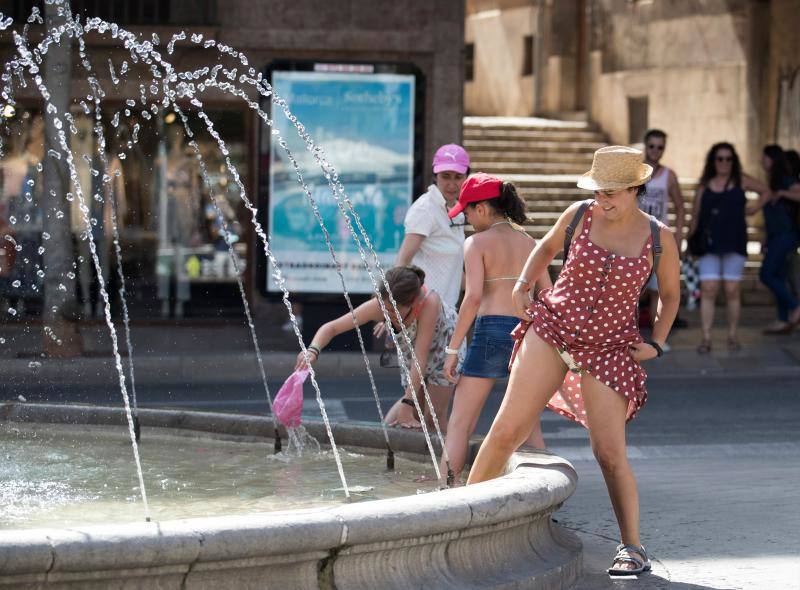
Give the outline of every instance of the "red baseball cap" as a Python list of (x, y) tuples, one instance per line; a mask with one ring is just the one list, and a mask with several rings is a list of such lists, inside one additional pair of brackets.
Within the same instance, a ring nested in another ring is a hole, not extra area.
[(452, 219), (463, 211), (467, 204), (495, 198), (498, 198), (501, 194), (503, 181), (496, 177), (485, 173), (479, 172), (469, 177), (462, 185), (457, 203), (448, 213), (449, 217)]

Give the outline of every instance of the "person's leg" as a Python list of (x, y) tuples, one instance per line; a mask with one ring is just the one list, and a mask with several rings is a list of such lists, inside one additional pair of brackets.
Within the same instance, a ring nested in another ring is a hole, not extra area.
[(170, 247), (159, 247), (157, 254), (157, 263), (156, 267), (157, 283), (157, 296), (161, 303), (161, 316), (164, 318), (169, 318), (171, 309), (170, 304), (171, 286), (173, 277), (175, 274), (175, 251), (170, 245), (166, 245)]
[(792, 292), (795, 297), (800, 300), (800, 254), (796, 248), (790, 255), (787, 264), (788, 281)]
[(737, 334), (741, 307), (741, 299), (740, 280), (731, 281), (726, 280), (723, 281), (726, 300), (726, 312), (728, 327), (728, 337), (729, 343), (739, 342)]
[[(427, 383), (427, 388), (439, 425), (440, 430), (443, 434), (447, 432), (447, 413), (451, 397), (454, 389), (453, 385), (435, 385)], [(424, 410), (426, 420), (428, 425), (434, 426), (432, 414), (429, 409), (425, 408), (425, 404), (421, 403)], [(424, 392), (420, 397), (422, 403), (424, 400)]]
[(766, 252), (759, 275), (761, 280), (773, 293), (777, 303), (779, 319), (784, 322), (788, 322), (790, 313), (798, 307), (798, 302), (789, 289), (787, 277), (787, 264), (791, 253), (796, 250), (797, 244), (795, 236), (791, 234), (783, 234), (769, 239)]
[[(109, 239), (105, 238), (100, 238), (96, 243), (101, 269), (101, 274), (104, 286), (108, 294), (110, 303), (113, 308), (115, 295), (110, 289), (111, 263), (111, 243)], [(105, 304), (98, 288), (97, 301), (94, 312), (96, 317), (104, 317), (105, 313)]]
[[(496, 379), (462, 376), (457, 384), (454, 396), (453, 407), (447, 425), (447, 435), (445, 444), (450, 462), (450, 466), (457, 481), (465, 465), (469, 439), (475, 429), (482, 409)], [(446, 474), (446, 468), (443, 456), (440, 467), (441, 473)]]
[(537, 419), (532, 426), (530, 433), (524, 444), (537, 449), (546, 449), (546, 444), (543, 437), (543, 433), (541, 427), (541, 419)]
[(732, 351), (738, 351), (741, 347), (737, 336), (741, 305), (740, 287), (746, 261), (746, 257), (740, 254), (734, 253), (730, 253), (722, 256), (722, 278), (726, 299), (726, 312), (728, 323), (728, 348)]
[(697, 352), (709, 352), (711, 345), (711, 333), (714, 320), (716, 300), (719, 290), (722, 273), (722, 262), (721, 257), (714, 254), (706, 254), (698, 259), (701, 298), (700, 305), (702, 340)]
[[(619, 527), (622, 543), (628, 545), (641, 546), (639, 523), (639, 508), (638, 491), (634, 475), (627, 458), (625, 435), (625, 429), (628, 400), (587, 373), (583, 373), (581, 382), (592, 450), (602, 471), (612, 505)], [(618, 562), (614, 566), (620, 569), (634, 567), (632, 563)]]
[(711, 334), (714, 321), (716, 298), (719, 291), (720, 280), (701, 280), (701, 315), (702, 337), (704, 343), (710, 343), (711, 339)]
[(778, 319), (781, 324), (788, 323), (788, 310), (776, 293), (776, 283), (779, 279), (780, 266), (778, 258), (777, 244), (772, 244), (773, 240), (768, 240), (766, 250), (759, 272), (759, 280), (772, 291), (776, 301)]
[(541, 413), (548, 401), (563, 382), (567, 370), (565, 365), (552, 347), (541, 339), (531, 327), (527, 332), (512, 368), (508, 385), (502, 404), (487, 436), (482, 445), (470, 472), (468, 483), (472, 484), (498, 477), (502, 473), (511, 454), (529, 437), (533, 425), (539, 421)]
[(176, 298), (174, 310), (174, 316), (179, 319), (184, 318), (185, 309), (185, 305), (190, 299), (190, 278), (186, 266), (187, 252), (187, 248), (181, 245), (176, 245), (176, 250), (175, 261), (176, 265), (175, 270), (175, 296)]

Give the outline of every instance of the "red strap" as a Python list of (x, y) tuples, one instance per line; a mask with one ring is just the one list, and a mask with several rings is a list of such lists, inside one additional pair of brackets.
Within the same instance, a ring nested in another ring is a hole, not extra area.
[(415, 319), (418, 315), (429, 293), (426, 285), (421, 286), (421, 291), (424, 295), (422, 299), (416, 304), (412, 308), (411, 317)]

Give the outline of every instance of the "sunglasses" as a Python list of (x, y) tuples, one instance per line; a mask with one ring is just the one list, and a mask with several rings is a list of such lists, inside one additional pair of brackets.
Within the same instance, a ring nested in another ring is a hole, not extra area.
[(654, 149), (660, 151), (664, 151), (665, 147), (664, 145), (654, 144), (648, 144), (647, 148), (650, 149)]
[(718, 162), (731, 162), (733, 161), (733, 157), (731, 156), (718, 156), (714, 159)]

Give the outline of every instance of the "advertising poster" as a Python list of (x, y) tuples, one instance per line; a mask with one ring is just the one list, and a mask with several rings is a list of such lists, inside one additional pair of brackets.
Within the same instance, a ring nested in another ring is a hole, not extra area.
[[(403, 238), (403, 219), (413, 197), (415, 79), (413, 75), (352, 73), (321, 71), (273, 71), (271, 83), (277, 95), (286, 100), (291, 110), (324, 153), (324, 158), (333, 165), (384, 267), (388, 269), (394, 260)], [(269, 137), (269, 231), (272, 249), (291, 293), (342, 293), (342, 287), (323, 234), (286, 151), (270, 128), (265, 126), (262, 137)], [(319, 209), (351, 293), (372, 294), (373, 289), (356, 246), (320, 167), (282, 111), (273, 107), (272, 116), (276, 128), (285, 140)], [(270, 263), (267, 268), (267, 291), (279, 291)]]

